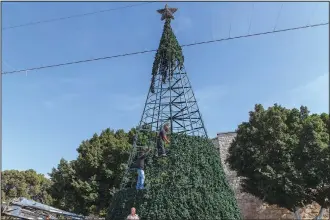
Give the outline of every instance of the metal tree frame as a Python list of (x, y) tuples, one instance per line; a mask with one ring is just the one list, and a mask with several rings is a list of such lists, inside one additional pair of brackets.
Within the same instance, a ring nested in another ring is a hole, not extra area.
[[(149, 89), (143, 112), (141, 118), (133, 143), (132, 150), (129, 157), (127, 170), (124, 174), (120, 187), (121, 190), (127, 188), (129, 181), (132, 188), (136, 178), (130, 171), (135, 170), (131, 168), (142, 148), (147, 146), (138, 146), (138, 137), (139, 132), (146, 132), (150, 134), (156, 134), (151, 139), (147, 141), (148, 148), (156, 148), (157, 134), (165, 123), (169, 123), (171, 133), (176, 133), (197, 136), (208, 137), (196, 99), (188, 77), (183, 64), (183, 57), (178, 60), (178, 54), (173, 54), (173, 50), (164, 51), (164, 44), (159, 47), (163, 46), (161, 51), (162, 55), (160, 58), (157, 50), (158, 58), (163, 59), (156, 61), (161, 65), (157, 67), (157, 74), (153, 76), (152, 84)], [(156, 10), (162, 15), (161, 20), (166, 20), (165, 24), (174, 18), (173, 15), (177, 10), (176, 8), (169, 8), (166, 4), (164, 9)], [(172, 54), (174, 59), (168, 59), (167, 54)], [(176, 47), (180, 47), (175, 39)], [(181, 53), (181, 49), (177, 48), (177, 50)], [(171, 41), (168, 37), (164, 38)], [(162, 63), (166, 63), (165, 67)], [(166, 72), (162, 71), (166, 68)], [(162, 40), (164, 36), (164, 31), (163, 33)]]
[[(130, 187), (134, 187), (135, 179), (134, 175), (130, 175), (130, 171), (134, 171), (136, 169), (131, 169), (132, 164), (135, 162), (137, 154), (146, 146), (138, 146), (137, 141), (138, 133), (144, 131), (158, 133), (165, 123), (169, 123), (171, 133), (178, 133), (196, 136), (208, 137), (196, 99), (190, 82), (184, 67), (180, 68), (177, 65), (173, 70), (169, 70), (169, 79), (162, 83), (162, 74), (157, 74), (155, 78), (155, 83), (154, 90), (149, 89), (149, 90), (140, 122), (137, 130), (128, 162), (128, 167), (124, 175), (120, 188), (121, 189), (127, 188), (129, 183)], [(156, 148), (156, 136), (149, 141), (147, 147)], [(134, 178), (134, 181), (129, 179)]]
[(170, 123), (170, 127), (171, 133), (184, 133), (188, 135), (201, 136), (207, 137), (207, 134), (192, 88), (186, 72), (184, 71), (184, 67), (180, 69), (176, 67), (170, 75), (171, 76), (166, 83), (162, 83), (162, 76), (158, 74), (156, 77), (155, 82), (154, 93), (149, 90), (149, 91), (140, 123), (140, 127), (147, 125), (152, 131), (159, 131), (162, 125), (167, 122)]

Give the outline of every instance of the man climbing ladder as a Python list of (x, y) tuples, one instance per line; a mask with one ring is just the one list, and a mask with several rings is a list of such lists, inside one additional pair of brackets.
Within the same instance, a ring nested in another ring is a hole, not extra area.
[[(143, 150), (141, 153), (138, 158), (137, 162), (138, 174), (138, 178), (136, 188), (137, 190), (141, 190), (144, 189), (145, 175), (144, 171), (145, 167), (145, 160), (147, 156), (151, 149), (147, 150), (149, 151)], [(159, 133), (157, 137), (157, 141), (158, 155), (165, 156), (166, 156), (165, 147), (165, 143), (167, 144), (171, 143), (170, 142), (167, 137), (167, 133), (169, 132), (169, 125), (167, 122), (162, 128)]]
[(166, 156), (165, 146), (165, 142), (167, 144), (171, 143), (170, 142), (167, 137), (167, 133), (169, 132), (169, 125), (167, 122), (162, 128), (159, 133), (157, 138), (157, 142), (158, 156)]
[(145, 164), (145, 160), (147, 155), (150, 151), (152, 149), (150, 149), (147, 151), (145, 150), (141, 152), (141, 154), (138, 158), (137, 162), (138, 174), (138, 178), (136, 188), (137, 190), (141, 190), (144, 189), (145, 174), (144, 172)]

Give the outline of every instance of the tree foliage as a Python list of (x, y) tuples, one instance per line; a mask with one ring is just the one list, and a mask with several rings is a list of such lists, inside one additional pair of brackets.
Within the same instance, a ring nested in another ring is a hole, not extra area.
[(137, 134), (136, 139), (137, 143), (136, 141), (137, 146), (146, 146), (151, 144), (150, 142), (156, 143), (157, 132), (153, 131), (151, 125), (142, 125), (141, 128), (132, 128), (128, 133), (129, 139), (129, 143), (132, 144), (136, 134)]
[(323, 205), (327, 198), (330, 198), (329, 193), (330, 156), (329, 151), (329, 116), (326, 114), (318, 115), (316, 114), (310, 115), (306, 106), (299, 109), (286, 109), (276, 104), (266, 110), (260, 105), (256, 105), (254, 111), (250, 113), (249, 121), (241, 124), (237, 130), (237, 136), (229, 149), (229, 154), (228, 161), (232, 169), (237, 171), (238, 175), (244, 177), (243, 182), (243, 189), (270, 204), (276, 204), (294, 211), (296, 207), (301, 207), (309, 203), (314, 200)]
[(52, 203), (52, 199), (48, 192), (49, 188), (52, 182), (42, 174), (37, 174), (35, 170), (30, 169), (25, 171), (11, 170), (6, 170), (2, 172), (2, 180), (1, 184), (2, 196), (2, 201), (9, 201), (14, 198), (23, 197), (30, 199), (49, 205)]
[(324, 208), (329, 207), (330, 193), (330, 163), (329, 130), (329, 115), (324, 113), (320, 115), (314, 114), (306, 118), (303, 123), (303, 126), (300, 137), (300, 142), (294, 152), (295, 164), (296, 169), (300, 171), (307, 189), (307, 193), (311, 196), (312, 200), (317, 202)]
[(77, 194), (72, 184), (73, 180), (76, 178), (75, 171), (73, 167), (73, 162), (69, 162), (63, 159), (61, 159), (58, 165), (57, 169), (53, 168), (50, 174), (53, 183), (50, 189), (50, 193), (53, 199), (53, 205), (57, 208), (72, 212), (80, 209), (76, 207), (78, 202), (79, 204), (79, 199), (76, 199)]
[(53, 182), (51, 189), (51, 193), (54, 199), (54, 204), (58, 207), (70, 211), (87, 215), (88, 214), (105, 215), (114, 193), (119, 186), (128, 158), (128, 150), (132, 144), (129, 142), (135, 132), (133, 130), (128, 134), (121, 130), (114, 131), (106, 128), (100, 135), (95, 134), (91, 139), (82, 142), (77, 150), (78, 156), (76, 160), (69, 162), (62, 159), (58, 167), (53, 169), (50, 175)]
[(237, 206), (234, 194), (226, 180), (219, 156), (211, 141), (204, 138), (182, 135), (172, 134), (171, 139), (172, 144), (169, 149), (169, 155), (165, 158), (159, 158), (152, 154), (148, 157), (146, 165), (146, 190), (138, 191), (134, 188), (129, 188), (118, 192), (114, 198), (109, 214), (107, 218), (112, 220), (123, 219), (128, 215), (131, 207), (136, 207), (139, 215), (142, 219), (156, 219), (160, 220), (177, 219), (241, 219), (239, 210)]

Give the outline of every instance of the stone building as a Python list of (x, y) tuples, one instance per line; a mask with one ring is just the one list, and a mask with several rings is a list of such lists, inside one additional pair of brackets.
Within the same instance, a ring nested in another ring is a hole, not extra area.
[[(286, 209), (277, 207), (273, 205), (271, 206), (264, 203), (262, 201), (248, 193), (241, 192), (240, 179), (236, 174), (236, 172), (229, 169), (229, 166), (225, 162), (228, 155), (228, 149), (231, 143), (236, 136), (236, 132), (228, 132), (224, 133), (218, 133), (216, 138), (213, 139), (214, 143), (220, 154), (222, 164), (228, 180), (234, 191), (239, 206), (241, 210), (241, 213), (244, 219), (294, 219), (293, 213)], [(301, 217), (304, 219), (312, 219), (316, 217), (320, 209), (320, 207), (317, 203), (313, 203), (300, 210), (301, 212)], [(323, 219), (330, 220), (329, 215), (329, 209), (323, 214)]]

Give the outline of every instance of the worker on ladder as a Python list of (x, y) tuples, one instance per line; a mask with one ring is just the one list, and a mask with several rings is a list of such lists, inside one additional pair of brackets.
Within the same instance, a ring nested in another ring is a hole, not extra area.
[(138, 177), (136, 188), (137, 190), (141, 190), (144, 189), (145, 174), (144, 172), (145, 164), (145, 160), (147, 155), (150, 151), (151, 149), (147, 150), (143, 150), (139, 156), (137, 161)]
[(167, 137), (167, 133), (169, 132), (169, 124), (167, 123), (165, 123), (159, 133), (157, 138), (157, 142), (158, 156), (166, 156), (165, 146), (165, 142), (167, 144), (171, 143), (170, 142)]

